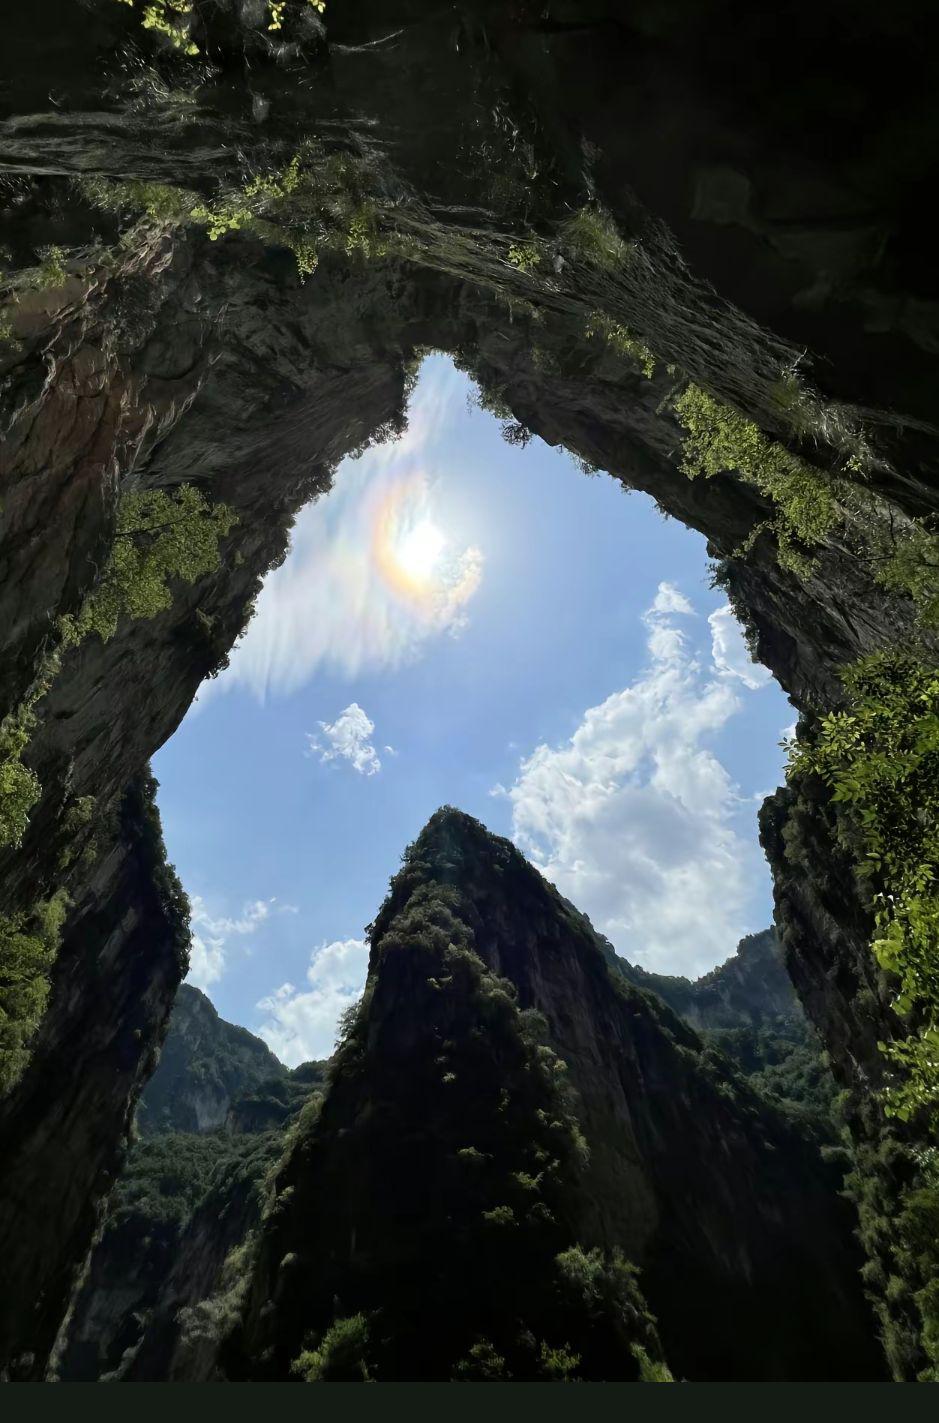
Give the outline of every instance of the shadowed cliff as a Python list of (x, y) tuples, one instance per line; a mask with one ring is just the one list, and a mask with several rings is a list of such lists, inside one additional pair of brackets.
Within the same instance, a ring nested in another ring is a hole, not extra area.
[[(641, 1269), (640, 1282), (673, 1373), (693, 1379), (877, 1378), (881, 1368), (873, 1325), (860, 1293), (859, 1257), (837, 1172), (823, 1164), (817, 1146), (660, 1002), (610, 971), (603, 945), (585, 920), (506, 842), (458, 811), (442, 810), (412, 845), (371, 930), (372, 952), (366, 995), (336, 1057), (322, 1112), (298, 1136), (280, 1167), (262, 1226), (241, 1325), (222, 1353), (232, 1377), (286, 1378), (294, 1360), (332, 1327), (335, 1298), (345, 1315), (375, 1316), (369, 1337), (385, 1340), (373, 1361), (380, 1377), (423, 1377), (415, 1347), (437, 1361), (426, 1377), (448, 1377), (474, 1333), (489, 1338), (500, 1292), (509, 1291), (508, 1319), (499, 1318), (501, 1357), (535, 1306), (537, 1270), (514, 1259), (514, 1233), (540, 1213), (545, 1200), (538, 1187), (517, 1188), (493, 1172), (491, 1201), (466, 1183), (479, 1154), (497, 1164), (500, 1115), (517, 1111), (522, 1079), (497, 1054), (483, 1071), (472, 1044), (486, 1041), (486, 995), (543, 1021), (544, 1043), (566, 1066), (571, 1110), (586, 1144), (586, 1155), (548, 1206), (564, 1229), (542, 1249), (618, 1250)], [(537, 1170), (522, 1158), (535, 1136), (523, 1117), (515, 1122), (516, 1169), (537, 1180)], [(479, 1251), (488, 1292), (462, 1275), (463, 1250)], [(492, 1210), (501, 1203), (508, 1210), (502, 1243), (483, 1239)], [(395, 1279), (410, 1278), (421, 1299), (402, 1307)], [(435, 1318), (442, 1311), (460, 1316), (452, 1338)], [(446, 1295), (440, 1269), (462, 1300)]]

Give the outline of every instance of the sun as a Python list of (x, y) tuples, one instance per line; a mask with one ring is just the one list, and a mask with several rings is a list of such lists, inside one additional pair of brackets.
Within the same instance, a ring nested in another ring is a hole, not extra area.
[(446, 543), (445, 536), (432, 520), (424, 518), (404, 531), (394, 545), (392, 552), (394, 561), (405, 577), (415, 583), (422, 584), (429, 582), (439, 562)]

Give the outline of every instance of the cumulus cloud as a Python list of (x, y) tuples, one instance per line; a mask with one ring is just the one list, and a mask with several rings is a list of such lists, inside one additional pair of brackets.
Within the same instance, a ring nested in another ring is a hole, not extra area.
[[(226, 966), (225, 948), (229, 937), (253, 935), (269, 916), (275, 903), (273, 899), (266, 901), (258, 900), (246, 903), (239, 918), (211, 916), (202, 897), (195, 894), (191, 899), (190, 923), (192, 932), (190, 954), (190, 965), (186, 981), (204, 990), (222, 977)], [(296, 912), (293, 906), (284, 906), (281, 912)]]
[(691, 616), (696, 616), (694, 608), (688, 599), (671, 583), (664, 581), (659, 584), (654, 601), (649, 611), (650, 614), (675, 614)]
[(379, 773), (382, 763), (371, 740), (375, 728), (374, 724), (358, 703), (354, 702), (342, 711), (333, 723), (319, 722), (320, 733), (307, 735), (308, 745), (307, 755), (317, 755), (322, 763), (344, 760), (349, 762), (357, 773), (367, 776)]
[(348, 939), (322, 944), (313, 952), (306, 976), (309, 987), (302, 991), (286, 982), (256, 1005), (267, 1016), (256, 1031), (281, 1061), (293, 1068), (306, 1060), (327, 1058), (333, 1050), (340, 1015), (360, 997), (365, 983), (368, 961), (368, 945), (363, 939)]
[[(412, 402), (407, 430), (399, 440), (367, 450), (358, 460), (344, 461), (331, 492), (301, 512), (296, 521), (289, 558), (266, 579), (257, 603), (257, 610), (226, 671), (200, 689), (200, 703), (240, 685), (264, 702), (268, 695), (288, 693), (307, 683), (319, 668), (352, 679), (363, 673), (397, 669), (418, 657), (430, 640), (443, 635), (457, 635), (467, 622), (467, 607), (480, 584), (484, 557), (476, 547), (462, 547), (454, 531), (435, 528), (435, 486), (426, 471), (433, 463), (449, 405), (459, 388), (459, 375), (450, 367), (439, 364), (420, 380)], [(411, 576), (396, 556), (414, 549), (415, 532), (431, 528), (443, 538), (430, 576)]]
[(739, 679), (751, 690), (756, 690), (767, 684), (772, 676), (766, 668), (752, 660), (742, 630), (729, 605), (726, 604), (709, 615), (708, 621), (711, 631), (713, 661), (720, 674)]
[(707, 668), (694, 656), (676, 620), (694, 613), (683, 595), (664, 583), (644, 617), (649, 663), (633, 684), (588, 710), (568, 743), (554, 747), (543, 744), (521, 763), (518, 778), (507, 792), (512, 806), (514, 839), (540, 870), (596, 924), (628, 958), (654, 970), (698, 975), (729, 956), (741, 935), (756, 926), (746, 919), (750, 888), (762, 869), (757, 850), (734, 831), (733, 819), (740, 806), (739, 792), (708, 743), (742, 706), (732, 682), (716, 661)]

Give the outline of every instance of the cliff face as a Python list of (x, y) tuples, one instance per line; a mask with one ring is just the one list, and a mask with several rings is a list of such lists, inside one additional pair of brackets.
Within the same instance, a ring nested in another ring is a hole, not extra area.
[(141, 1097), (137, 1118), (139, 1129), (144, 1136), (160, 1131), (203, 1132), (224, 1125), (234, 1100), (269, 1081), (289, 1077), (289, 1073), (262, 1041), (246, 1030), (221, 1019), (208, 998), (196, 988), (183, 984), (179, 990), (157, 1068)]
[(776, 930), (770, 929), (742, 938), (734, 956), (697, 980), (651, 973), (616, 956), (614, 965), (629, 981), (661, 998), (692, 1027), (699, 1030), (730, 1030), (774, 1025), (781, 1021), (802, 1022), (803, 1014), (791, 980), (785, 968), (782, 948)]
[[(1, 61), (4, 246), (0, 548), (0, 715), (34, 714), (20, 764), (42, 784), (23, 838), (0, 847), (0, 905), (11, 921), (64, 889), (73, 901), (28, 1069), (0, 1106), (0, 1230), (9, 1290), (0, 1315), (0, 1356), (13, 1371), (38, 1377), (121, 1150), (120, 1140), (163, 1030), (180, 971), (176, 928), (137, 938), (153, 900), (132, 832), (98, 837), (75, 827), (79, 806), (104, 824), (233, 643), (265, 571), (283, 555), (295, 510), (328, 486), (335, 463), (373, 433), (400, 423), (406, 366), (427, 346), (453, 352), (525, 426), (652, 495), (667, 512), (704, 533), (760, 656), (807, 717), (842, 704), (841, 665), (897, 642), (936, 656), (909, 592), (878, 575), (897, 535), (929, 534), (939, 506), (930, 401), (935, 382), (936, 268), (918, 216), (936, 164), (934, 19), (916, 5), (777, 5), (771, 20), (727, 3), (606, 5), (349, 0), (322, 22), (289, 2), (284, 33), (274, 41), (250, 8), (194, 4), (195, 59), (154, 41), (130, 6), (51, 3), (12, 16)], [(841, 1081), (863, 1100), (882, 1077), (878, 1041), (905, 1034), (870, 956), (871, 909), (838, 845), (825, 793), (798, 807), (787, 792), (766, 821), (787, 963)], [(172, 604), (150, 617), (121, 617), (114, 637), (64, 644), (60, 619), (79, 612), (106, 566), (127, 497), (189, 485), (236, 514), (214, 571), (171, 581)], [(690, 384), (743, 417), (802, 461), (784, 492), (751, 471), (724, 423), (707, 478), (679, 468), (687, 435), (674, 402)], [(280, 195), (244, 218), (251, 178), (285, 172), (301, 150), (314, 178), (300, 217)], [(316, 275), (300, 284), (296, 256), (310, 268), (310, 246), (320, 248)], [(895, 85), (903, 94), (895, 106), (869, 103)]]
[(283, 1150), (286, 1132), (303, 1107), (321, 1095), (325, 1063), (309, 1063), (291, 1072), (253, 1034), (221, 1019), (205, 994), (184, 984), (177, 995), (159, 1064), (141, 1096), (136, 1123), (144, 1133), (131, 1148), (108, 1202), (103, 1223), (55, 1349), (52, 1374), (59, 1382), (169, 1380), (182, 1365), (176, 1357), (181, 1331), (180, 1314), (216, 1292), (226, 1258), (257, 1224), (265, 1177)]
[[(124, 1157), (136, 1098), (153, 1067), (151, 1055), (165, 1032), (169, 1010), (185, 967), (188, 942), (187, 906), (175, 878), (167, 872), (152, 779), (146, 776), (131, 783), (113, 822), (102, 830), (103, 845), (82, 896), (77, 897), (64, 928), (63, 947), (53, 972), (52, 1000), (56, 1008), (45, 1015), (33, 1048), (30, 1064), (15, 1093), (0, 1105), (6, 1169), (0, 1204), (0, 1234), (7, 1272), (0, 1304), (0, 1339), (10, 1352), (13, 1377), (41, 1372), (99, 1218), (100, 1205), (113, 1186)], [(30, 1279), (45, 1283), (45, 1289), (25, 1285)]]
[[(485, 968), (513, 985), (521, 1008), (543, 1015), (547, 1042), (567, 1066), (576, 1116), (590, 1152), (570, 1201), (569, 1229), (583, 1248), (618, 1249), (641, 1268), (641, 1283), (672, 1371), (692, 1379), (785, 1379), (878, 1377), (878, 1352), (860, 1290), (850, 1213), (838, 1196), (838, 1176), (823, 1165), (815, 1147), (663, 1005), (610, 971), (602, 943), (584, 919), (509, 845), (456, 811), (440, 811), (414, 844), (373, 927), (369, 985), (349, 1050), (340, 1054), (320, 1118), (296, 1143), (278, 1172), (244, 1312), (243, 1333), (224, 1356), (236, 1377), (285, 1377), (307, 1334), (326, 1330), (330, 1300), (337, 1294), (346, 1313), (372, 1309), (393, 1330), (395, 1314), (382, 1295), (383, 1253), (393, 1250), (398, 1267), (421, 1281), (434, 1275), (433, 1259), (400, 1221), (386, 1242), (379, 1233), (391, 1224), (380, 1192), (393, 1192), (379, 1144), (394, 1136), (403, 1173), (419, 1200), (454, 1169), (447, 1145), (454, 1133), (448, 1118), (420, 1128), (428, 1091), (404, 1095), (401, 1086), (436, 1041), (437, 1080), (454, 1079), (456, 1123), (468, 1112), (458, 1082), (459, 1031), (449, 1019), (434, 1033), (422, 1006), (429, 993), (451, 991), (445, 962), (428, 961), (426, 940), (409, 924), (428, 895), (444, 898)], [(454, 1214), (450, 1227), (457, 1237), (469, 1225)]]

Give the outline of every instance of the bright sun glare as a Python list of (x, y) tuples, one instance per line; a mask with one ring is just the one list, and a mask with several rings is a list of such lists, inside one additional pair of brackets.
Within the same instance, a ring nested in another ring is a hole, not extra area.
[(404, 574), (415, 582), (425, 582), (429, 579), (438, 563), (446, 541), (438, 527), (429, 519), (424, 518), (408, 529), (396, 544), (394, 550), (394, 559)]

